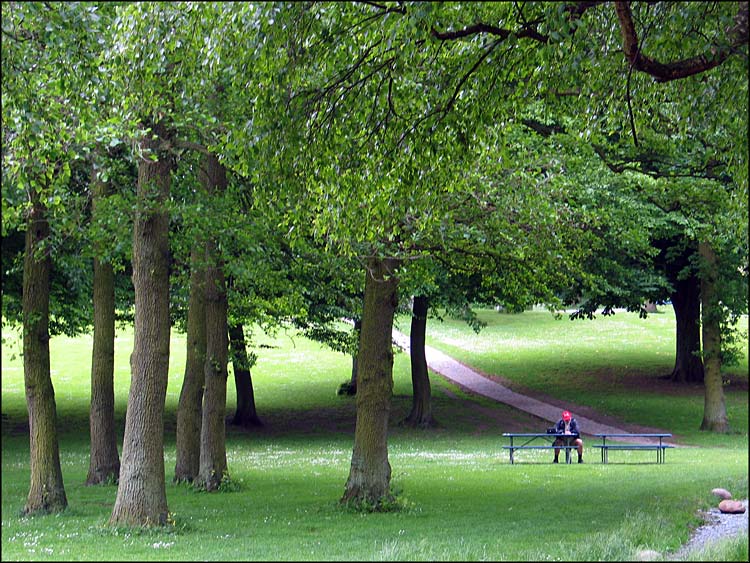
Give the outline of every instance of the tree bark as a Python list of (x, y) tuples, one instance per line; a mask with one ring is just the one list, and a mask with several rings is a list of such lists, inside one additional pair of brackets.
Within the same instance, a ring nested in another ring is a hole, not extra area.
[(158, 160), (154, 162), (146, 156), (140, 159), (138, 175), (137, 198), (133, 242), (133, 279), (135, 294), (134, 350), (131, 356), (131, 384), (128, 402), (121, 466), (117, 495), (110, 521), (111, 525), (138, 526), (166, 525), (168, 516), (165, 482), (163, 437), (164, 431), (163, 417), (168, 378), (170, 331), (169, 302), (169, 216), (167, 205), (170, 189), (170, 175), (173, 164), (171, 156), (157, 153), (159, 141), (167, 138), (165, 129), (160, 123), (152, 127), (157, 139), (148, 134), (140, 142), (145, 154), (158, 154)]
[(191, 270), (187, 328), (187, 350), (185, 372), (178, 405), (176, 435), (176, 458), (174, 482), (192, 482), (199, 473), (200, 444), (204, 375), (204, 365), (206, 354), (206, 323), (204, 249), (196, 244), (191, 253)]
[(242, 324), (235, 324), (229, 327), (229, 335), (237, 400), (236, 411), (232, 423), (244, 427), (259, 427), (264, 425), (257, 414), (249, 360), (247, 353), (244, 332)]
[(358, 385), (356, 398), (357, 414), (354, 445), (350, 472), (341, 502), (365, 502), (377, 506), (385, 499), (391, 499), (390, 486), (391, 469), (388, 459), (387, 433), (393, 384), (392, 370), (393, 366), (392, 330), (394, 312), (397, 304), (398, 280), (394, 274), (398, 264), (396, 260), (371, 258), (368, 264), (366, 275), (364, 307), (358, 359)]
[(27, 222), (25, 246), (22, 305), (23, 311), (23, 352), (25, 391), (29, 421), (30, 443), (30, 487), (23, 514), (60, 512), (67, 507), (67, 503), (60, 463), (56, 421), (56, 405), (50, 370), (49, 339), (49, 285), (51, 262), (46, 246), (50, 233), (46, 209), (35, 189), (31, 187), (31, 208)]
[(700, 281), (694, 274), (683, 280), (677, 280), (673, 282), (675, 289), (671, 296), (676, 319), (676, 356), (674, 369), (670, 377), (672, 381), (682, 383), (702, 383), (704, 378), (704, 368), (700, 353), (701, 348), (700, 339)]
[(714, 249), (709, 243), (701, 242), (699, 246), (699, 252), (704, 262), (703, 275), (701, 281), (702, 326), (704, 364), (705, 368), (705, 378), (704, 415), (700, 430), (705, 430), (724, 433), (729, 431), (729, 425), (726, 410), (721, 370), (721, 331), (720, 327), (721, 311), (716, 287), (717, 279), (717, 259)]
[[(203, 400), (199, 473), (197, 480), (198, 486), (208, 491), (218, 490), (227, 471), (226, 448), (226, 424), (225, 419), (228, 352), (227, 292), (223, 269), (216, 243), (210, 240), (206, 245), (206, 358), (204, 364), (205, 386)], [(201, 179), (209, 194), (223, 193), (226, 186), (226, 175), (223, 167), (215, 156), (206, 154)]]
[[(91, 485), (114, 482), (118, 479), (120, 467), (115, 424), (114, 373), (115, 305), (115, 293), (114, 270), (112, 264), (95, 256), (93, 267), (93, 288), (94, 326), (91, 377), (90, 430), (90, 461), (86, 484)], [(111, 194), (110, 186), (99, 179), (94, 169), (92, 213), (95, 222), (100, 201)]]
[(431, 389), (425, 353), (426, 326), (429, 303), (427, 297), (415, 296), (413, 300), (413, 310), (411, 322), (410, 343), (411, 374), (413, 391), (411, 412), (403, 422), (406, 425), (425, 428), (430, 426), (434, 423), (431, 406)]

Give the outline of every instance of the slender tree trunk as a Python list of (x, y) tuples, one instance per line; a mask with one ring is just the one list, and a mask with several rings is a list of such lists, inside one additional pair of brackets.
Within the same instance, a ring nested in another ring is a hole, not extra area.
[(199, 473), (200, 443), (204, 377), (204, 365), (206, 354), (206, 325), (204, 249), (197, 245), (191, 251), (191, 270), (187, 328), (187, 348), (185, 372), (177, 412), (175, 482), (192, 482)]
[(394, 313), (397, 303), (398, 280), (395, 275), (397, 261), (390, 259), (373, 259), (369, 261), (366, 274), (364, 308), (358, 360), (358, 385), (356, 398), (357, 412), (354, 447), (349, 475), (341, 502), (366, 502), (378, 505), (383, 499), (391, 498), (390, 487), (391, 468), (388, 459), (387, 434), (393, 384), (392, 370), (393, 366), (392, 331)]
[[(225, 422), (228, 348), (227, 294), (223, 270), (218, 250), (215, 241), (209, 241), (206, 246), (206, 359), (204, 365), (205, 388), (203, 402), (199, 472), (197, 482), (200, 488), (210, 491), (218, 489), (227, 471), (226, 448), (225, 444), (226, 426)], [(216, 157), (212, 155), (206, 158), (201, 176), (208, 193), (212, 195), (223, 193), (226, 186), (225, 170)]]
[(417, 427), (429, 427), (434, 423), (431, 406), (431, 389), (425, 353), (425, 346), (427, 315), (429, 305), (427, 296), (415, 296), (413, 300), (413, 310), (411, 322), (410, 343), (411, 370), (413, 393), (411, 411), (403, 423), (407, 425)]
[[(342, 383), (338, 391), (338, 395), (350, 395), (348, 396), (356, 395), (357, 387), (358, 359), (358, 349), (352, 353), (352, 365), (350, 381), (347, 383)], [(357, 341), (358, 343), (361, 332), (362, 323), (361, 319), (354, 319), (354, 329), (357, 336)]]
[(160, 159), (154, 162), (144, 156), (139, 163), (136, 214), (134, 224), (133, 251), (133, 279), (135, 294), (134, 350), (131, 356), (131, 384), (127, 409), (120, 475), (116, 499), (110, 521), (112, 525), (135, 526), (166, 525), (168, 517), (165, 481), (163, 438), (164, 432), (163, 416), (168, 379), (170, 332), (169, 301), (169, 216), (167, 205), (170, 189), (171, 157), (158, 153), (159, 141), (166, 138), (166, 129), (158, 123), (152, 128), (157, 138), (146, 135), (142, 142), (144, 154), (157, 154)]
[[(110, 263), (94, 257), (93, 284), (94, 329), (91, 380), (90, 429), (90, 461), (86, 484), (91, 485), (113, 482), (118, 479), (120, 466), (115, 425), (114, 372), (115, 304), (114, 269)], [(94, 168), (92, 215), (96, 222), (100, 201), (111, 194), (108, 184), (100, 180)]]
[[(349, 390), (349, 395), (356, 395), (357, 390), (358, 368), (358, 362), (359, 348), (352, 354), (352, 366)], [(362, 319), (354, 319), (354, 328), (357, 335), (357, 341), (359, 341), (359, 337), (361, 333)]]
[(691, 275), (687, 279), (674, 281), (675, 290), (671, 296), (676, 319), (676, 357), (675, 364), (671, 377), (672, 381), (683, 383), (702, 383), (704, 378), (704, 368), (700, 353), (701, 348), (700, 339), (701, 324), (700, 319), (700, 281), (695, 275)]
[(257, 414), (249, 361), (244, 333), (242, 324), (235, 324), (229, 327), (230, 348), (232, 353), (232, 359), (237, 400), (236, 412), (232, 423), (244, 427), (258, 427), (263, 425)]
[(704, 383), (705, 387), (704, 416), (700, 429), (716, 432), (729, 432), (729, 425), (726, 410), (721, 370), (721, 337), (720, 324), (721, 314), (719, 301), (716, 289), (717, 277), (717, 258), (714, 250), (710, 244), (702, 242), (699, 246), (699, 252), (704, 261), (705, 266), (701, 284), (702, 328), (705, 375)]
[(63, 511), (67, 506), (67, 502), (61, 469), (56, 423), (56, 405), (50, 370), (49, 339), (49, 283), (51, 263), (46, 245), (49, 237), (49, 227), (46, 209), (35, 189), (31, 188), (31, 208), (27, 222), (25, 246), (22, 304), (23, 310), (23, 352), (25, 391), (28, 412), (30, 433), (30, 487), (23, 513), (28, 514)]

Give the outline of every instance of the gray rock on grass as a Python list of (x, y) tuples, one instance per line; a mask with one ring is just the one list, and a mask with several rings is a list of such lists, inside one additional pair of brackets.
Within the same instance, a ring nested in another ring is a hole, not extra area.
[(732, 494), (728, 491), (726, 489), (720, 488), (715, 488), (710, 492), (714, 495), (723, 500), (727, 500), (732, 499)]

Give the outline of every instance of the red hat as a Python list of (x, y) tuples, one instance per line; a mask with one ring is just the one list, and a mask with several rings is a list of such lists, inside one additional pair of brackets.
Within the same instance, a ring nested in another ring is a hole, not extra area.
[(568, 411), (566, 410), (562, 412), (562, 419), (566, 421), (570, 420), (571, 418), (571, 413)]

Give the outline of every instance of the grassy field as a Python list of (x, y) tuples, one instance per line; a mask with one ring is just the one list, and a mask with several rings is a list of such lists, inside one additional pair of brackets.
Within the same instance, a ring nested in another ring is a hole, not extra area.
[[(249, 432), (229, 427), (227, 447), (232, 486), (228, 492), (206, 494), (170, 482), (174, 466), (174, 428), (184, 362), (184, 335), (173, 334), (165, 428), (167, 499), (176, 524), (164, 530), (111, 529), (106, 524), (116, 496), (116, 486), (87, 487), (90, 337), (52, 339), (51, 348), (60, 433), (62, 463), (69, 508), (63, 514), (28, 518), (18, 516), (28, 492), (28, 438), (19, 345), (11, 329), (3, 330), (2, 365), (2, 560), (630, 560), (641, 550), (653, 549), (667, 556), (688, 539), (691, 529), (702, 522), (697, 511), (717, 505), (709, 490), (726, 487), (738, 498), (748, 498), (748, 423), (747, 362), (727, 372), (727, 401), (734, 433), (721, 437), (699, 431), (703, 400), (701, 388), (675, 388), (658, 378), (670, 370), (674, 345), (674, 318), (666, 312), (643, 321), (625, 313), (591, 322), (554, 321), (548, 313), (505, 315), (486, 310), (480, 314), (489, 325), (478, 335), (460, 323), (429, 321), (429, 343), (514, 386), (597, 409), (619, 420), (669, 429), (683, 445), (668, 452), (666, 465), (656, 465), (643, 452), (618, 452), (618, 462), (602, 465), (589, 455), (586, 465), (551, 465), (549, 453), (524, 456), (523, 464), (509, 465), (501, 434), (510, 429), (538, 430), (545, 423), (503, 405), (469, 395), (438, 376), (432, 376), (434, 408), (439, 427), (413, 431), (397, 425), (409, 412), (411, 389), (408, 356), (396, 354), (389, 446), (394, 485), (403, 508), (393, 513), (362, 514), (337, 506), (349, 472), (355, 415), (354, 399), (335, 395), (339, 384), (349, 378), (350, 359), (289, 333), (252, 337), (259, 360), (253, 371), (257, 408), (266, 426)], [(118, 424), (122, 432), (129, 382), (128, 357), (132, 348), (132, 331), (118, 330), (115, 379)], [(747, 535), (695, 555), (695, 560), (748, 560)], [(230, 376), (227, 413), (233, 413), (235, 398)]]

